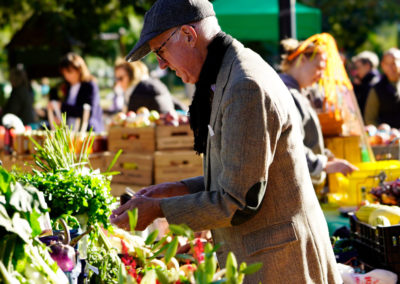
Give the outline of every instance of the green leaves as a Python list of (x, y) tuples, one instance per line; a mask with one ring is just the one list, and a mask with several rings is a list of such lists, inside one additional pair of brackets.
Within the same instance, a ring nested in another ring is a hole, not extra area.
[(172, 224), (170, 226), (169, 224), (169, 229), (174, 235), (179, 236), (187, 237), (190, 241), (191, 240), (194, 238), (194, 234), (192, 230), (185, 224), (178, 225)]
[(33, 175), (29, 174), (21, 175), (18, 178), (21, 182), (32, 185), (39, 189), (43, 194), (48, 206), (51, 208), (50, 215), (54, 220), (65, 214), (77, 215), (87, 213), (90, 225), (98, 222), (102, 223), (105, 227), (109, 227), (109, 217), (111, 214), (111, 205), (114, 200), (110, 193), (111, 189), (109, 180), (103, 175), (88, 171), (90, 170), (80, 172), (73, 169), (69, 170), (62, 170), (55, 172), (37, 172)]
[(138, 218), (138, 209), (136, 208), (132, 209), (134, 210), (129, 210), (128, 213), (130, 228), (131, 231), (133, 231), (135, 230)]
[(254, 263), (248, 266), (243, 267), (243, 270), (241, 266), (240, 272), (244, 274), (252, 274), (260, 270), (263, 265), (263, 263), (259, 262), (255, 263)]
[(148, 236), (145, 241), (146, 246), (147, 245), (149, 245), (153, 244), (156, 239), (158, 235), (159, 231), (157, 229), (155, 230), (150, 234)]
[(176, 237), (167, 245), (168, 247), (165, 256), (165, 262), (168, 266), (168, 264), (173, 256), (174, 257), (177, 251), (178, 245), (178, 238)]

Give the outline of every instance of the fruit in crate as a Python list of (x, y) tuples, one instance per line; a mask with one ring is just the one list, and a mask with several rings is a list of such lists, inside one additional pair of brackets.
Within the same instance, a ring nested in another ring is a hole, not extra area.
[(400, 208), (397, 206), (389, 206), (381, 205), (383, 206), (375, 210), (370, 214), (368, 222), (371, 225), (375, 226), (380, 223), (391, 225), (398, 225), (400, 222)]
[(120, 125), (118, 126), (124, 125), (125, 122), (127, 117), (125, 113), (121, 112), (119, 112), (113, 116), (112, 121), (114, 125)]
[(361, 221), (369, 224), (373, 226), (381, 225), (382, 226), (387, 226), (396, 225), (400, 223), (400, 207), (396, 206), (391, 206), (379, 204), (368, 204), (360, 207), (355, 213), (356, 217)]
[(149, 116), (150, 114), (150, 112), (148, 108), (146, 107), (141, 107), (139, 108), (138, 108), (136, 112), (138, 115), (142, 114), (146, 116)]
[(374, 146), (381, 145), (387, 145), (396, 143), (396, 144), (400, 143), (398, 141), (400, 138), (400, 133), (399, 129), (393, 128), (392, 128), (387, 124), (380, 124), (377, 129), (374, 125), (368, 125), (364, 128), (368, 136), (368, 140), (370, 144), (370, 145)]
[(368, 205), (361, 206), (355, 213), (356, 217), (361, 221), (367, 223), (372, 212), (379, 208), (381, 206), (378, 204), (366, 204)]
[(400, 205), (400, 179), (396, 179), (398, 180), (383, 183), (378, 186), (371, 189), (370, 194), (372, 194), (375, 200), (382, 204), (395, 205)]
[(151, 110), (153, 111), (150, 111), (149, 119), (151, 122), (155, 122), (159, 120), (160, 118), (160, 114), (155, 110)]

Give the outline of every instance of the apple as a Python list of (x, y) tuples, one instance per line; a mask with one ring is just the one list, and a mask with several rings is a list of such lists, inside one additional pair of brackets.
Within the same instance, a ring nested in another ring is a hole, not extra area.
[(370, 125), (365, 126), (365, 129), (368, 135), (370, 136), (374, 136), (377, 132), (377, 127), (376, 129), (375, 125), (370, 124)]
[(149, 119), (151, 122), (155, 122), (159, 120), (160, 119), (160, 115), (156, 110), (152, 110), (151, 112), (150, 110)]
[(387, 123), (383, 123), (378, 126), (378, 131), (383, 131), (389, 133), (391, 130), (390, 124), (389, 126)]
[(147, 107), (143, 107), (143, 106), (139, 108), (138, 108), (136, 112), (138, 116), (140, 114), (141, 114), (149, 116), (150, 114), (150, 112), (148, 108)]
[(123, 125), (125, 122), (126, 118), (126, 114), (122, 112), (119, 112), (113, 116), (112, 120), (115, 125)]

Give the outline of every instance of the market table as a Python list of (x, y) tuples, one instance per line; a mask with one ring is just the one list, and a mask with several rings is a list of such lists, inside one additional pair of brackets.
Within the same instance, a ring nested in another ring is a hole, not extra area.
[(340, 228), (344, 226), (345, 226), (350, 229), (350, 225), (349, 218), (342, 215), (340, 212), (338, 207), (330, 206), (332, 205), (321, 204), (321, 207), (323, 211), (325, 218), (327, 222), (329, 233), (331, 237), (335, 231)]

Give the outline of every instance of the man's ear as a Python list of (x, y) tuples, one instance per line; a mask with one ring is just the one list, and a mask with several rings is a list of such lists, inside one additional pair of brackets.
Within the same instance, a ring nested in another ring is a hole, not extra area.
[(193, 47), (196, 45), (197, 39), (198, 38), (196, 30), (191, 26), (189, 25), (183, 25), (181, 31), (183, 34), (185, 42), (186, 43)]

